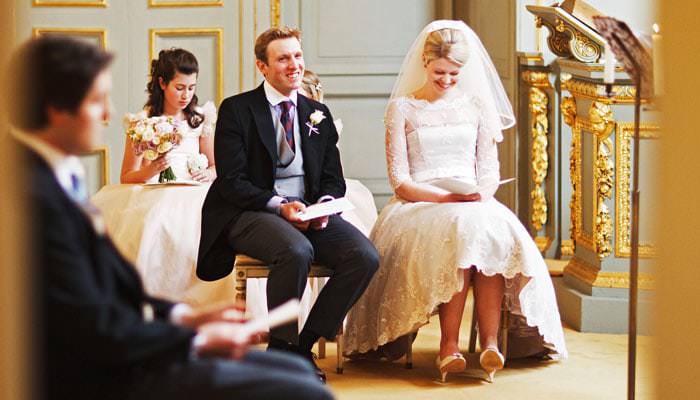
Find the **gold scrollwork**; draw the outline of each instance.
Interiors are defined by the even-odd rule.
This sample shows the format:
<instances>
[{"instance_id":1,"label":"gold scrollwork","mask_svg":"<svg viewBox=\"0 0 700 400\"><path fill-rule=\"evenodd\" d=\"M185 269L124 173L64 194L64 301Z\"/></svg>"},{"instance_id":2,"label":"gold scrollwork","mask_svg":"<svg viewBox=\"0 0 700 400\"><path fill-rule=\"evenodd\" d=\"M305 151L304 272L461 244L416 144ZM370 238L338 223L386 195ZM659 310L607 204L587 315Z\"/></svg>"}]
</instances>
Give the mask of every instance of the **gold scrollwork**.
<instances>
[{"instance_id":1,"label":"gold scrollwork","mask_svg":"<svg viewBox=\"0 0 700 400\"><path fill-rule=\"evenodd\" d=\"M542 25L546 26L550 33L548 40L549 48L557 55L563 57L572 57L581 62L587 63L596 62L600 57L602 53L602 49L601 45L584 34L574 27L567 24L562 19L557 19L555 27L543 20Z\"/></svg>"},{"instance_id":2,"label":"gold scrollwork","mask_svg":"<svg viewBox=\"0 0 700 400\"><path fill-rule=\"evenodd\" d=\"M546 177L548 168L548 156L547 151L548 141L547 137L548 131L548 119L547 115L548 101L547 95L542 89L535 87L530 87L529 101L531 114L533 120L531 131L532 136L531 155L532 178L534 187L531 193L532 205L531 223L537 232L547 223L547 211L548 207L544 192L541 187Z\"/></svg>"},{"instance_id":3,"label":"gold scrollwork","mask_svg":"<svg viewBox=\"0 0 700 400\"><path fill-rule=\"evenodd\" d=\"M569 28L568 31L572 34L572 39L570 42L570 49L575 58L582 62L595 62L600 58L602 50L600 45L589 38L588 36L584 35L575 29Z\"/></svg>"},{"instance_id":4,"label":"gold scrollwork","mask_svg":"<svg viewBox=\"0 0 700 400\"><path fill-rule=\"evenodd\" d=\"M616 133L616 195L615 212L616 216L615 225L616 238L615 243L615 256L620 257L630 257L631 251L631 187L630 183L632 158L631 153L631 140L634 134L634 123L624 122L626 123L618 123ZM648 124L641 124L640 129L640 139L658 139L660 135L660 126ZM639 257L644 258L651 258L656 257L656 248L651 244L639 244Z\"/></svg>"},{"instance_id":5,"label":"gold scrollwork","mask_svg":"<svg viewBox=\"0 0 700 400\"><path fill-rule=\"evenodd\" d=\"M561 102L561 106L560 106L563 117L565 123L571 127L573 127L575 123L576 113L577 115L576 100L572 97L564 97Z\"/></svg>"},{"instance_id":6,"label":"gold scrollwork","mask_svg":"<svg viewBox=\"0 0 700 400\"><path fill-rule=\"evenodd\" d=\"M595 134L600 137L607 137L613 130L615 126L615 123L613 119L613 114L610 105L601 102L595 101L591 105L589 111L590 121L592 124L592 129Z\"/></svg>"},{"instance_id":7,"label":"gold scrollwork","mask_svg":"<svg viewBox=\"0 0 700 400\"><path fill-rule=\"evenodd\" d=\"M279 27L281 22L281 0L272 0L270 3L271 27Z\"/></svg>"},{"instance_id":8,"label":"gold scrollwork","mask_svg":"<svg viewBox=\"0 0 700 400\"><path fill-rule=\"evenodd\" d=\"M567 264L564 270L564 275L569 275L577 279L594 287L607 288L618 288L620 289L629 288L630 278L628 272L608 272L602 271L597 267L586 262L574 256ZM653 290L655 287L655 280L652 274L645 273L639 273L638 281L639 288L643 290Z\"/></svg>"},{"instance_id":9,"label":"gold scrollwork","mask_svg":"<svg viewBox=\"0 0 700 400\"><path fill-rule=\"evenodd\" d=\"M564 97L561 102L560 106L563 117L566 124L573 128L570 152L569 156L570 178L572 189L569 205L570 209L570 240L563 240L561 250L563 255L573 255L575 250L575 240L578 226L579 204L577 200L579 184L578 180L580 165L580 130L575 129L576 125L577 108L575 98L571 97Z\"/></svg>"},{"instance_id":10,"label":"gold scrollwork","mask_svg":"<svg viewBox=\"0 0 700 400\"><path fill-rule=\"evenodd\" d=\"M527 70L522 73L522 79L531 86L535 87L539 87L543 88L550 87L549 78L548 80L549 75L548 72L536 71L531 70Z\"/></svg>"},{"instance_id":11,"label":"gold scrollwork","mask_svg":"<svg viewBox=\"0 0 700 400\"><path fill-rule=\"evenodd\" d=\"M612 97L608 97L606 92L605 85L573 79L562 80L562 90L568 91L573 95L577 97L583 97L604 103L632 104L634 102L636 91L635 87L630 85L612 85ZM649 102L643 99L642 102Z\"/></svg>"},{"instance_id":12,"label":"gold scrollwork","mask_svg":"<svg viewBox=\"0 0 700 400\"><path fill-rule=\"evenodd\" d=\"M571 52L568 45L569 39L567 35L561 32L554 26L550 23L543 19L542 18L541 22L547 29L549 33L547 40L549 48L558 56L563 57L571 57Z\"/></svg>"},{"instance_id":13,"label":"gold scrollwork","mask_svg":"<svg viewBox=\"0 0 700 400\"><path fill-rule=\"evenodd\" d=\"M574 245L573 240L567 239L569 240L562 240L561 249L561 255L564 256L573 256L574 254Z\"/></svg>"},{"instance_id":14,"label":"gold scrollwork","mask_svg":"<svg viewBox=\"0 0 700 400\"><path fill-rule=\"evenodd\" d=\"M615 166L612 160L613 144L609 136L615 126L612 111L609 105L598 102L592 102L589 112L592 132L596 135L595 143L596 149L596 155L594 168L594 191L596 198L594 205L594 248L601 260L609 255L612 250L611 244L612 234L612 218L604 200L611 198L612 194Z\"/></svg>"}]
</instances>

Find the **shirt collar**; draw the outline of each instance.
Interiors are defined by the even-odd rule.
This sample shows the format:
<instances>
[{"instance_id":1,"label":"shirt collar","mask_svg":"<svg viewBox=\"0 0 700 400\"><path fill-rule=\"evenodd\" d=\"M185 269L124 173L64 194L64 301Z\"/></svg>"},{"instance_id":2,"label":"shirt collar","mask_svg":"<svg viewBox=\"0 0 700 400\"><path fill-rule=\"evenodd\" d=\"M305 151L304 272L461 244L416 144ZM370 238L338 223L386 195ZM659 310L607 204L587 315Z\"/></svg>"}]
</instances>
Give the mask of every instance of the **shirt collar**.
<instances>
[{"instance_id":1,"label":"shirt collar","mask_svg":"<svg viewBox=\"0 0 700 400\"><path fill-rule=\"evenodd\" d=\"M273 107L284 101L291 101L296 108L297 105L297 90L292 91L292 93L287 97L282 94L266 81L264 81L263 86L267 100Z\"/></svg>"},{"instance_id":2,"label":"shirt collar","mask_svg":"<svg viewBox=\"0 0 700 400\"><path fill-rule=\"evenodd\" d=\"M67 154L43 140L33 135L14 129L13 128L12 133L15 138L40 156L49 166L53 172L62 188L68 192L72 191L72 186L71 175L76 175L80 180L84 180L85 176L85 169L77 156Z\"/></svg>"}]
</instances>

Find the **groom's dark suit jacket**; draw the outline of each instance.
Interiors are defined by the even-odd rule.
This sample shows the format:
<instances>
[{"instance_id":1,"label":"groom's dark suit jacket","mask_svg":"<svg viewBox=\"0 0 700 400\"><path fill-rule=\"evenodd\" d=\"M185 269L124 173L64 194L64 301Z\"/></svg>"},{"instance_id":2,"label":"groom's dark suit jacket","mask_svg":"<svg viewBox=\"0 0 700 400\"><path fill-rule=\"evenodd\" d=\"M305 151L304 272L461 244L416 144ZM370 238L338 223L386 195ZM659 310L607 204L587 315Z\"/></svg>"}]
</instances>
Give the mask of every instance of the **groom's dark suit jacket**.
<instances>
[{"instance_id":1,"label":"groom's dark suit jacket","mask_svg":"<svg viewBox=\"0 0 700 400\"><path fill-rule=\"evenodd\" d=\"M69 198L60 186L48 164L32 150L23 147L28 182L24 189L28 197L30 228L28 243L31 257L33 289L31 293L37 313L32 328L36 341L35 354L42 365L38 372L48 399L87 399L126 398L130 384L146 378L148 370L188 359L193 331L168 323L172 303L145 295L140 279L132 265L120 255L109 238L97 232L88 213ZM143 304L150 304L154 312L154 321L144 321Z\"/></svg>"},{"instance_id":2,"label":"groom's dark suit jacket","mask_svg":"<svg viewBox=\"0 0 700 400\"><path fill-rule=\"evenodd\" d=\"M270 198L274 195L274 180L277 162L276 136L269 106L262 84L257 89L224 99L219 109L215 138L215 153L217 176L208 193L202 209L202 229L198 256L197 277L209 281L225 277L232 271L235 254L227 239L229 230L243 211L264 211ZM337 198L345 195L345 185L337 146L338 136L330 111L323 104L299 95L297 103L297 111L304 164L306 196L304 200L314 204L322 195L330 195ZM318 133L309 133L309 116L316 110L322 111L326 118L316 126Z\"/></svg>"}]
</instances>

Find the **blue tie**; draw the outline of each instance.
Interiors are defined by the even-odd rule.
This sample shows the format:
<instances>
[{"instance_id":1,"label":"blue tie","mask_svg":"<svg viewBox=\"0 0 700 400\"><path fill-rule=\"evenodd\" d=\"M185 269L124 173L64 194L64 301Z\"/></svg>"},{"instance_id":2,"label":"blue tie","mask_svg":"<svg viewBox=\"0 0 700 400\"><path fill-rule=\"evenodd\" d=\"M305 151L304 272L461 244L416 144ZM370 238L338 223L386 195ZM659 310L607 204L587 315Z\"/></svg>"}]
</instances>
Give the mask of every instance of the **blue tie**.
<instances>
[{"instance_id":1,"label":"blue tie","mask_svg":"<svg viewBox=\"0 0 700 400\"><path fill-rule=\"evenodd\" d=\"M80 203L84 203L87 199L87 194L84 186L79 178L76 174L71 174L70 179L71 177L71 196L76 202Z\"/></svg>"}]
</instances>

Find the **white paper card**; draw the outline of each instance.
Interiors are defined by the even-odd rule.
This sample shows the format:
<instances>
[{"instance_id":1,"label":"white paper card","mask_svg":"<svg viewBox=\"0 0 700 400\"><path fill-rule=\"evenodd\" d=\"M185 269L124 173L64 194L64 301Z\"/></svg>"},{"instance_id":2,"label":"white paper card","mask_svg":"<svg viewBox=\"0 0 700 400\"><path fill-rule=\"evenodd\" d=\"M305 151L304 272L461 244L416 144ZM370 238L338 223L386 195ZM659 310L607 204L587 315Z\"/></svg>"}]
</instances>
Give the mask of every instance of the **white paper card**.
<instances>
[{"instance_id":1,"label":"white paper card","mask_svg":"<svg viewBox=\"0 0 700 400\"><path fill-rule=\"evenodd\" d=\"M499 182L488 185L481 186L463 181L455 178L443 178L429 183L434 186L448 191L452 193L463 194L469 194L478 193L486 189L490 189L494 185L500 186L502 184L516 180L514 178L510 178L502 180Z\"/></svg>"},{"instance_id":2,"label":"white paper card","mask_svg":"<svg viewBox=\"0 0 700 400\"><path fill-rule=\"evenodd\" d=\"M235 341L244 342L252 335L266 330L272 328L297 320L300 312L300 304L298 299L292 299L269 311L266 316L255 318L246 322L239 327L235 334Z\"/></svg>"},{"instance_id":3,"label":"white paper card","mask_svg":"<svg viewBox=\"0 0 700 400\"><path fill-rule=\"evenodd\" d=\"M308 206L304 211L298 214L302 221L306 221L317 218L351 210L355 208L353 204L345 197L341 197L333 200Z\"/></svg>"}]
</instances>

